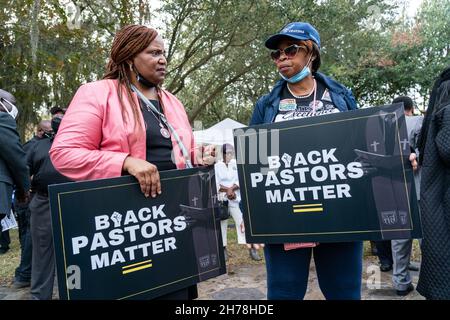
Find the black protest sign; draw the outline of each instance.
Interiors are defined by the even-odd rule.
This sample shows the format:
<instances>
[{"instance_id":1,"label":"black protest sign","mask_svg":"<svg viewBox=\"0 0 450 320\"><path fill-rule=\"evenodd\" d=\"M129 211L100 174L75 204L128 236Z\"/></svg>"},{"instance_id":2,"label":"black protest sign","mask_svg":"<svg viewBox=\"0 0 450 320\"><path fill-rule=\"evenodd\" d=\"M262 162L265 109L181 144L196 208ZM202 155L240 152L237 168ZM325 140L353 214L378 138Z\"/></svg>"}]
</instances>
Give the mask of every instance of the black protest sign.
<instances>
[{"instance_id":1,"label":"black protest sign","mask_svg":"<svg viewBox=\"0 0 450 320\"><path fill-rule=\"evenodd\" d=\"M410 150L402 104L396 104L297 120L287 121L235 130L235 141L247 241L261 243L308 242L329 242L416 238L421 237L421 226L414 185L412 168L409 162Z\"/></svg>"},{"instance_id":2,"label":"black protest sign","mask_svg":"<svg viewBox=\"0 0 450 320\"><path fill-rule=\"evenodd\" d=\"M49 187L60 299L152 299L185 288L205 280L225 273L225 267L217 206L216 188L213 167L161 172L162 194L154 198L145 198L140 189L138 182L130 176L111 179L54 185Z\"/></svg>"}]
</instances>

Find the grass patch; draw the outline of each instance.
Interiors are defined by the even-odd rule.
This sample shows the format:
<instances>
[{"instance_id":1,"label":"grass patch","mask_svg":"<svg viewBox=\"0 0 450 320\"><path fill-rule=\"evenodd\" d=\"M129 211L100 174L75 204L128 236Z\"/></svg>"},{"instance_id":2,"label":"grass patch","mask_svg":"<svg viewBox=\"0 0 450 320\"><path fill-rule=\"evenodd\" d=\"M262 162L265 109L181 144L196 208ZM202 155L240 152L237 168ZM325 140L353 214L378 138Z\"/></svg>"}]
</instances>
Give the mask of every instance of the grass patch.
<instances>
[{"instance_id":1,"label":"grass patch","mask_svg":"<svg viewBox=\"0 0 450 320\"><path fill-rule=\"evenodd\" d=\"M415 239L413 242L411 258L411 261L413 261L417 262L421 261L421 253L419 241Z\"/></svg>"},{"instance_id":2,"label":"grass patch","mask_svg":"<svg viewBox=\"0 0 450 320\"><path fill-rule=\"evenodd\" d=\"M421 254L419 240L415 239L414 238L412 248L411 261L413 261L417 262L421 261ZM373 256L371 252L371 246L369 241L364 241L364 245L363 256L365 258L367 258L371 256L377 258L377 256Z\"/></svg>"},{"instance_id":3,"label":"grass patch","mask_svg":"<svg viewBox=\"0 0 450 320\"><path fill-rule=\"evenodd\" d=\"M10 230L10 236L11 240L10 249L6 254L0 255L0 286L8 286L12 283L15 271L15 269L19 266L20 260L20 246L18 234L18 229Z\"/></svg>"}]
</instances>

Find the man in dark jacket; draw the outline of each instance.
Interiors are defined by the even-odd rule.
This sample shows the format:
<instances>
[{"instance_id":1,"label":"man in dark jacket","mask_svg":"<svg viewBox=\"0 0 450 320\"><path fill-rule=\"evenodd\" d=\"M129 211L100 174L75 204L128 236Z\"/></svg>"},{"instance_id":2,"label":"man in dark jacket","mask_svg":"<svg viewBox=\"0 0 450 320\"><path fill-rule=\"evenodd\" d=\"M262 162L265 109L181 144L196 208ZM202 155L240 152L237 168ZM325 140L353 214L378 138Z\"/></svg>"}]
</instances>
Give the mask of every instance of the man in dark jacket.
<instances>
[{"instance_id":1,"label":"man in dark jacket","mask_svg":"<svg viewBox=\"0 0 450 320\"><path fill-rule=\"evenodd\" d=\"M26 153L27 153L30 148L34 145L34 143L43 138L45 133L51 131L51 121L49 120L42 120L38 125L36 128L36 132L33 138L27 141L23 146Z\"/></svg>"},{"instance_id":2,"label":"man in dark jacket","mask_svg":"<svg viewBox=\"0 0 450 320\"><path fill-rule=\"evenodd\" d=\"M431 94L429 104L419 140L420 162L422 166L420 205L421 209L423 232L421 269L417 291L428 299L450 299L450 67L448 67L436 81Z\"/></svg>"},{"instance_id":3,"label":"man in dark jacket","mask_svg":"<svg viewBox=\"0 0 450 320\"><path fill-rule=\"evenodd\" d=\"M29 202L19 204L17 200L14 205L17 216L17 219L19 231L19 237L21 249L21 257L19 266L16 269L13 284L13 288L21 288L30 286L31 280L32 256L32 242L30 230L30 224L31 214L29 208ZM51 124L51 120L42 120L37 127L35 136L24 144L23 148L27 155L27 158L35 143L43 139L52 132ZM30 202L34 194L34 190L31 190Z\"/></svg>"},{"instance_id":4,"label":"man in dark jacket","mask_svg":"<svg viewBox=\"0 0 450 320\"><path fill-rule=\"evenodd\" d=\"M12 196L14 185L16 189L16 197L19 202L25 202L29 196L29 192L30 184L28 168L26 164L26 158L17 129L15 120L18 114L18 110L16 106L16 101L13 95L6 91L0 89L0 221L11 212ZM8 243L4 243L0 250L6 252L9 248Z\"/></svg>"},{"instance_id":5,"label":"man in dark jacket","mask_svg":"<svg viewBox=\"0 0 450 320\"><path fill-rule=\"evenodd\" d=\"M48 185L67 182L70 181L56 171L49 157L49 153L54 137L59 127L62 116L56 114L51 121L53 132L52 134L46 134L43 139L36 142L27 157L28 166L30 167L30 173L33 177L32 184L32 189L36 192L29 206L31 214L31 232L33 256L32 261L31 292L33 299L42 300L50 300L52 297L55 272L55 262L53 241L52 237L51 216L49 205L48 190Z\"/></svg>"},{"instance_id":6,"label":"man in dark jacket","mask_svg":"<svg viewBox=\"0 0 450 320\"><path fill-rule=\"evenodd\" d=\"M31 280L32 256L32 242L30 230L30 215L29 202L20 204L16 200L15 207L19 229L19 237L21 248L21 258L19 266L15 269L15 275L13 285L14 288L21 288L30 286ZM28 157L36 142L49 137L53 132L50 120L41 120L37 127L35 136L24 144L23 147ZM54 106L50 111L52 117L63 114L63 109ZM34 194L34 190L31 190L31 198Z\"/></svg>"}]
</instances>

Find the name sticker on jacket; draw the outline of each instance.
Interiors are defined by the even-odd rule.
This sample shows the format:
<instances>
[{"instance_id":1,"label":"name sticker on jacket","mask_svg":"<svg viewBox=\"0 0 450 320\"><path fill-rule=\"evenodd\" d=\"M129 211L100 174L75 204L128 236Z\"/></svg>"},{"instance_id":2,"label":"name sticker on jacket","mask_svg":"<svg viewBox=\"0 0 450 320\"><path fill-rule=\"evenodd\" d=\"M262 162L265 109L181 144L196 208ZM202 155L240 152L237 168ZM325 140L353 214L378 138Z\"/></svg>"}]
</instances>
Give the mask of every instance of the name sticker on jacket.
<instances>
[{"instance_id":1,"label":"name sticker on jacket","mask_svg":"<svg viewBox=\"0 0 450 320\"><path fill-rule=\"evenodd\" d=\"M328 89L325 89L324 93L321 99L323 101L333 102L332 101L329 91L328 90Z\"/></svg>"},{"instance_id":2,"label":"name sticker on jacket","mask_svg":"<svg viewBox=\"0 0 450 320\"><path fill-rule=\"evenodd\" d=\"M296 100L294 99L284 99L280 101L279 106L279 111L291 111L296 110L297 106Z\"/></svg>"}]
</instances>

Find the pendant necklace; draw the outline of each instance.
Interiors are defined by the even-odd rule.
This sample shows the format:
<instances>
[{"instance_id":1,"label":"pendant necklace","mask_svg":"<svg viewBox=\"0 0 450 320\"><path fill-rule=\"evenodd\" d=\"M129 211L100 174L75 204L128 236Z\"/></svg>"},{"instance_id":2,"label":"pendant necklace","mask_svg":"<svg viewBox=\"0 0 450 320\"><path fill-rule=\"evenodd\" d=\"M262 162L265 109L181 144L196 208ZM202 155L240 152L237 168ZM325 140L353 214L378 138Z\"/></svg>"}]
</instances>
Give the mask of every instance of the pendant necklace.
<instances>
[{"instance_id":1,"label":"pendant necklace","mask_svg":"<svg viewBox=\"0 0 450 320\"><path fill-rule=\"evenodd\" d=\"M148 111L155 117L159 124L160 128L160 132L163 137L167 139L169 139L171 136L170 132L167 129L163 124L160 118L161 116L162 115L158 115L159 117L156 116L149 106L145 104L147 108Z\"/></svg>"}]
</instances>

